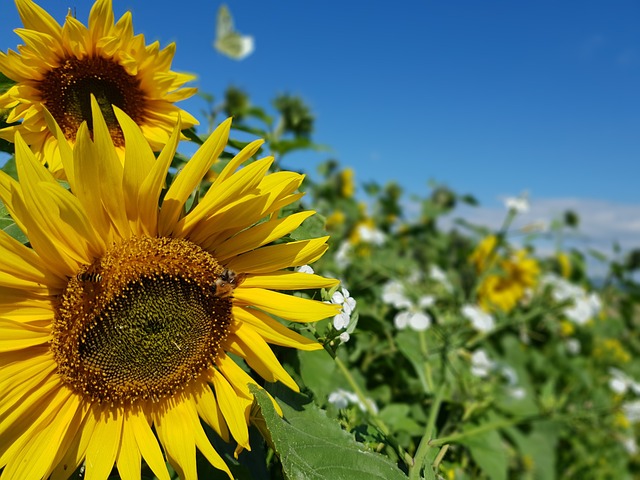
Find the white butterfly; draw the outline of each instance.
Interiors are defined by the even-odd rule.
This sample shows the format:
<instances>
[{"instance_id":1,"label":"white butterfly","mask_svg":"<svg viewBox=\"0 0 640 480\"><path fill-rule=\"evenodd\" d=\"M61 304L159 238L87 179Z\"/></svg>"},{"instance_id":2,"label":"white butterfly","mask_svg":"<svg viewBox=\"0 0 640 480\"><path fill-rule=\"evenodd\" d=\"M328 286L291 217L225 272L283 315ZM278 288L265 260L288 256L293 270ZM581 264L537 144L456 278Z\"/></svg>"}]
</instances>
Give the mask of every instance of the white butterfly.
<instances>
[{"instance_id":1,"label":"white butterfly","mask_svg":"<svg viewBox=\"0 0 640 480\"><path fill-rule=\"evenodd\" d=\"M242 35L234 30L233 19L227 6L223 4L218 10L216 22L216 38L214 44L214 48L222 54L236 60L242 60L254 51L254 40L252 36L246 35Z\"/></svg>"}]
</instances>

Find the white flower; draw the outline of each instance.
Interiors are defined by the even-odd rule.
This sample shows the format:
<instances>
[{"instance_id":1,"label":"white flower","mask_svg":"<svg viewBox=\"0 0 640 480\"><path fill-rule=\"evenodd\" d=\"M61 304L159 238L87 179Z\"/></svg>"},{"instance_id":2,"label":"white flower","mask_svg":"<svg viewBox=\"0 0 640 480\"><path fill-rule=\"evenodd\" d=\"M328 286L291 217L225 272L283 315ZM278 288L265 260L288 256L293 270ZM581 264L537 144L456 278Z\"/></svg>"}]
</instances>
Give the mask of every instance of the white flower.
<instances>
[{"instance_id":1,"label":"white flower","mask_svg":"<svg viewBox=\"0 0 640 480\"><path fill-rule=\"evenodd\" d=\"M331 393L328 398L329 403L333 404L337 409L344 409L350 404L356 404L363 412L367 410L365 405L358 397L355 393L344 390L344 389L339 388ZM378 408L373 399L367 398L365 400L373 412L378 413Z\"/></svg>"},{"instance_id":2,"label":"white flower","mask_svg":"<svg viewBox=\"0 0 640 480\"><path fill-rule=\"evenodd\" d=\"M333 321L333 325L336 330L341 330L345 328L349 325L350 321L350 315L349 315L344 312L340 312L339 314L335 315Z\"/></svg>"},{"instance_id":3,"label":"white flower","mask_svg":"<svg viewBox=\"0 0 640 480\"><path fill-rule=\"evenodd\" d=\"M423 309L431 307L435 302L435 297L429 295L425 295L419 298L417 305L405 295L404 285L398 281L393 280L386 283L383 287L382 298L383 302L393 306L401 311L396 314L394 318L394 323L397 328L402 330L408 326L416 331L422 331L427 329L431 324L432 319Z\"/></svg>"},{"instance_id":4,"label":"white flower","mask_svg":"<svg viewBox=\"0 0 640 480\"><path fill-rule=\"evenodd\" d=\"M341 343L347 343L350 339L350 334L347 332L342 332L339 336L338 338L340 339Z\"/></svg>"},{"instance_id":5,"label":"white flower","mask_svg":"<svg viewBox=\"0 0 640 480\"><path fill-rule=\"evenodd\" d=\"M518 213L527 213L529 210L529 203L526 194L523 194L519 197L509 197L505 199L505 205L508 210L512 210Z\"/></svg>"},{"instance_id":6,"label":"white flower","mask_svg":"<svg viewBox=\"0 0 640 480\"><path fill-rule=\"evenodd\" d=\"M362 242L367 243L378 246L382 245L385 241L385 237L384 233L379 230L370 227L366 225L359 225L357 231L359 236Z\"/></svg>"},{"instance_id":7,"label":"white flower","mask_svg":"<svg viewBox=\"0 0 640 480\"><path fill-rule=\"evenodd\" d=\"M424 295L419 298L418 302L418 306L421 308L428 308L434 305L435 301L436 300L434 296L430 295Z\"/></svg>"},{"instance_id":8,"label":"white flower","mask_svg":"<svg viewBox=\"0 0 640 480\"><path fill-rule=\"evenodd\" d=\"M640 395L640 384L627 375L622 371L613 367L609 369L609 374L612 376L609 380L609 386L611 390L618 394L624 394L630 389L635 395Z\"/></svg>"},{"instance_id":9,"label":"white flower","mask_svg":"<svg viewBox=\"0 0 640 480\"><path fill-rule=\"evenodd\" d=\"M471 360L471 373L475 376L480 378L484 378L488 376L490 372L495 366L495 362L491 361L485 351L480 349L472 353Z\"/></svg>"},{"instance_id":10,"label":"white flower","mask_svg":"<svg viewBox=\"0 0 640 480\"><path fill-rule=\"evenodd\" d=\"M623 413L628 420L632 423L636 423L640 421L640 400L634 400L636 401L628 402L624 403L621 408L622 408Z\"/></svg>"},{"instance_id":11,"label":"white flower","mask_svg":"<svg viewBox=\"0 0 640 480\"><path fill-rule=\"evenodd\" d=\"M357 396L353 393L342 389L338 389L328 395L328 402L335 406L336 408L341 409L346 408L349 404L357 401Z\"/></svg>"},{"instance_id":12,"label":"white flower","mask_svg":"<svg viewBox=\"0 0 640 480\"><path fill-rule=\"evenodd\" d=\"M513 386L517 385L518 381L518 377L516 372L514 368L508 365L506 365L502 367L502 374L505 378L506 379L508 384L512 386Z\"/></svg>"},{"instance_id":13,"label":"white flower","mask_svg":"<svg viewBox=\"0 0 640 480\"><path fill-rule=\"evenodd\" d=\"M400 281L392 280L383 285L382 298L383 302L393 306L398 309L411 307L412 303L405 294L404 286Z\"/></svg>"},{"instance_id":14,"label":"white flower","mask_svg":"<svg viewBox=\"0 0 640 480\"><path fill-rule=\"evenodd\" d=\"M447 291L451 292L453 289L453 287L446 275L446 274L441 268L436 265L431 265L429 272L429 277L433 280L441 284Z\"/></svg>"},{"instance_id":15,"label":"white flower","mask_svg":"<svg viewBox=\"0 0 640 480\"><path fill-rule=\"evenodd\" d=\"M579 340L574 338L570 338L566 340L565 345L567 349L568 352L574 355L576 355L580 353L581 349L581 344Z\"/></svg>"},{"instance_id":16,"label":"white flower","mask_svg":"<svg viewBox=\"0 0 640 480\"><path fill-rule=\"evenodd\" d=\"M526 395L526 390L522 387L513 387L508 390L509 394L512 398L516 400L520 400L524 398Z\"/></svg>"},{"instance_id":17,"label":"white flower","mask_svg":"<svg viewBox=\"0 0 640 480\"><path fill-rule=\"evenodd\" d=\"M393 320L396 327L401 330L408 326L415 331L425 331L431 324L431 318L427 313L416 310L410 309L397 313Z\"/></svg>"},{"instance_id":18,"label":"white flower","mask_svg":"<svg viewBox=\"0 0 640 480\"><path fill-rule=\"evenodd\" d=\"M622 445L629 455L636 455L638 452L638 446L637 444L634 436L627 436L629 437L624 437L621 441Z\"/></svg>"},{"instance_id":19,"label":"white flower","mask_svg":"<svg viewBox=\"0 0 640 480\"><path fill-rule=\"evenodd\" d=\"M570 300L574 303L564 308L563 313L568 319L578 325L583 325L598 314L602 307L601 301L599 297L595 292L588 294L582 287L572 284L564 279L553 274L545 274L542 279L542 285L552 285L552 295L555 300L559 302Z\"/></svg>"},{"instance_id":20,"label":"white flower","mask_svg":"<svg viewBox=\"0 0 640 480\"><path fill-rule=\"evenodd\" d=\"M349 258L352 246L349 241L344 241L340 246L334 257L336 263L338 267L342 270L346 269L351 263L351 259Z\"/></svg>"},{"instance_id":21,"label":"white flower","mask_svg":"<svg viewBox=\"0 0 640 480\"><path fill-rule=\"evenodd\" d=\"M299 272L300 273L314 274L315 273L313 268L311 266L307 265L301 265L303 266L296 267L295 271Z\"/></svg>"},{"instance_id":22,"label":"white flower","mask_svg":"<svg viewBox=\"0 0 640 480\"><path fill-rule=\"evenodd\" d=\"M423 276L422 272L418 270L413 270L406 278L407 283L414 285L416 284L422 280Z\"/></svg>"},{"instance_id":23,"label":"white flower","mask_svg":"<svg viewBox=\"0 0 640 480\"><path fill-rule=\"evenodd\" d=\"M334 317L333 322L334 328L337 330L341 330L345 328L349 325L351 316L356 306L356 300L351 297L348 290L345 288L341 288L340 291L335 291L331 299L331 303L343 306L342 307L342 311Z\"/></svg>"},{"instance_id":24,"label":"white flower","mask_svg":"<svg viewBox=\"0 0 640 480\"><path fill-rule=\"evenodd\" d=\"M485 312L479 307L467 304L463 306L461 312L471 323L474 329L479 332L484 333L491 331L494 328L495 324L493 317L489 314Z\"/></svg>"}]
</instances>

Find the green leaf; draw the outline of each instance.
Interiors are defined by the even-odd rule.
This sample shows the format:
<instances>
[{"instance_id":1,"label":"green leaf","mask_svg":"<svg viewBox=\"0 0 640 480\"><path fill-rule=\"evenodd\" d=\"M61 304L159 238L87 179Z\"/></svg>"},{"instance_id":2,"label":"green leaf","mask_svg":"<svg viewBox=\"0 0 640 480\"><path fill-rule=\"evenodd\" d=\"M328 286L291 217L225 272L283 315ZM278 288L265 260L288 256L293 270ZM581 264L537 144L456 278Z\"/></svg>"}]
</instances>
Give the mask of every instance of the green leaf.
<instances>
[{"instance_id":1,"label":"green leaf","mask_svg":"<svg viewBox=\"0 0 640 480\"><path fill-rule=\"evenodd\" d=\"M194 127L190 127L190 128L183 130L182 131L182 132L188 139L192 141L198 145L202 145L204 142L197 134Z\"/></svg>"},{"instance_id":2,"label":"green leaf","mask_svg":"<svg viewBox=\"0 0 640 480\"><path fill-rule=\"evenodd\" d=\"M316 397L322 399L327 398L330 393L339 386L336 381L336 378L341 378L338 374L336 364L333 358L325 350L314 352L298 352L298 356L300 368L300 374L305 385L313 391Z\"/></svg>"},{"instance_id":3,"label":"green leaf","mask_svg":"<svg viewBox=\"0 0 640 480\"><path fill-rule=\"evenodd\" d=\"M255 387L251 387L264 418L266 428L270 434L273 444L283 466L285 476L290 479L367 480L375 479L386 480L403 480L407 478L388 458L368 450L361 444L355 441L351 435L341 429L338 423L328 418L325 412L308 402L307 398L297 395L292 406L281 403L285 419L279 417L266 393Z\"/></svg>"},{"instance_id":4,"label":"green leaf","mask_svg":"<svg viewBox=\"0 0 640 480\"><path fill-rule=\"evenodd\" d=\"M380 411L379 416L384 423L388 425L392 425L395 431L404 431L414 436L420 436L424 431L424 427L418 424L411 416L411 409L409 404L389 404Z\"/></svg>"},{"instance_id":5,"label":"green leaf","mask_svg":"<svg viewBox=\"0 0 640 480\"><path fill-rule=\"evenodd\" d=\"M9 213L4 204L0 200L0 229L4 230L8 234L15 239L21 243L24 244L28 243L28 238L20 228L15 224L14 220L10 217Z\"/></svg>"},{"instance_id":6,"label":"green leaf","mask_svg":"<svg viewBox=\"0 0 640 480\"><path fill-rule=\"evenodd\" d=\"M408 330L403 330L397 334L396 339L397 347L401 352L413 366L425 392L431 392L426 376L424 367L425 359L423 354L420 348L419 337L415 332Z\"/></svg>"},{"instance_id":7,"label":"green leaf","mask_svg":"<svg viewBox=\"0 0 640 480\"><path fill-rule=\"evenodd\" d=\"M3 171L13 178L13 179L18 180L17 169L15 158L15 156L13 156L8 159L4 165L3 164L2 171Z\"/></svg>"},{"instance_id":8,"label":"green leaf","mask_svg":"<svg viewBox=\"0 0 640 480\"><path fill-rule=\"evenodd\" d=\"M12 86L16 83L16 82L0 72L0 94L5 92Z\"/></svg>"},{"instance_id":9,"label":"green leaf","mask_svg":"<svg viewBox=\"0 0 640 480\"><path fill-rule=\"evenodd\" d=\"M307 219L295 230L290 235L291 239L296 240L303 240L321 237L326 235L325 225L326 218L319 214L315 214Z\"/></svg>"},{"instance_id":10,"label":"green leaf","mask_svg":"<svg viewBox=\"0 0 640 480\"><path fill-rule=\"evenodd\" d=\"M506 480L508 459L501 435L497 430L492 430L474 435L461 441L461 443L468 447L472 457L477 464L491 480Z\"/></svg>"},{"instance_id":11,"label":"green leaf","mask_svg":"<svg viewBox=\"0 0 640 480\"><path fill-rule=\"evenodd\" d=\"M519 451L525 465L530 465L533 471L533 478L537 480L554 480L556 477L557 446L560 427L556 424L552 422L539 422L533 426L530 433L526 434L516 427L505 429L505 433L513 440Z\"/></svg>"}]
</instances>

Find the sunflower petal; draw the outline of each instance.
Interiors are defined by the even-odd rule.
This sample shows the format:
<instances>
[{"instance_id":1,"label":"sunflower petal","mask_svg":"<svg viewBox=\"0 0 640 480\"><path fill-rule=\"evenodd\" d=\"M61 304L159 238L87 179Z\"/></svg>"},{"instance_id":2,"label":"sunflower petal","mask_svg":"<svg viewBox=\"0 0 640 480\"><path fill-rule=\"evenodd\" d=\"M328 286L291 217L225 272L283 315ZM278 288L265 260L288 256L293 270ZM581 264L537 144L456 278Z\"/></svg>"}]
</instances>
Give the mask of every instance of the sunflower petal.
<instances>
[{"instance_id":1,"label":"sunflower petal","mask_svg":"<svg viewBox=\"0 0 640 480\"><path fill-rule=\"evenodd\" d=\"M227 465L211 444L203 429L199 418L194 399L195 395L192 395L191 401L184 403L185 410L188 412L191 422L193 437L196 445L200 451L215 468L225 471L231 480L233 480L233 477ZM189 392L193 394L195 392Z\"/></svg>"},{"instance_id":2,"label":"sunflower petal","mask_svg":"<svg viewBox=\"0 0 640 480\"><path fill-rule=\"evenodd\" d=\"M269 343L308 351L320 350L324 347L315 340L307 338L291 330L280 323L263 312L254 309L250 309L233 306L233 315L235 320L247 323Z\"/></svg>"},{"instance_id":3,"label":"sunflower petal","mask_svg":"<svg viewBox=\"0 0 640 480\"><path fill-rule=\"evenodd\" d=\"M210 188L200 202L177 226L179 232L183 235L187 235L196 225L214 212L218 213L223 210L225 205L233 203L236 198L244 199L240 202L249 200L246 195L257 187L273 162L273 157L269 157L257 161L239 171L220 184L217 188Z\"/></svg>"},{"instance_id":4,"label":"sunflower petal","mask_svg":"<svg viewBox=\"0 0 640 480\"><path fill-rule=\"evenodd\" d=\"M125 421L123 425L122 436L122 441L116 457L116 463L120 476L122 480L141 480L141 454L136 443L135 436L130 423Z\"/></svg>"},{"instance_id":5,"label":"sunflower petal","mask_svg":"<svg viewBox=\"0 0 640 480\"><path fill-rule=\"evenodd\" d=\"M158 157L147 176L140 187L138 199L138 205L139 217L143 227L148 235L153 236L157 236L158 225L157 221L158 217L158 205L159 199L166 177L169 167L176 151L180 136L181 123L179 118L170 138Z\"/></svg>"},{"instance_id":6,"label":"sunflower petal","mask_svg":"<svg viewBox=\"0 0 640 480\"><path fill-rule=\"evenodd\" d=\"M35 429L17 455L8 463L3 472L3 478L12 479L44 478L51 471L56 459L62 449L67 447L70 442L68 433L72 424L76 429L79 422L78 412L79 402L78 397L68 390L60 389L60 403L50 411L50 420L43 422L39 428ZM75 430L70 432L75 434Z\"/></svg>"},{"instance_id":7,"label":"sunflower petal","mask_svg":"<svg viewBox=\"0 0 640 480\"><path fill-rule=\"evenodd\" d=\"M58 289L64 287L67 282L60 277L55 276L46 268L42 260L34 250L30 249L11 237L4 231L0 230L0 250L3 261L0 265L0 284L10 288L25 288L33 292L43 292L50 288ZM0 289L0 303L3 299L3 291Z\"/></svg>"},{"instance_id":8,"label":"sunflower petal","mask_svg":"<svg viewBox=\"0 0 640 480\"><path fill-rule=\"evenodd\" d=\"M238 256L229 260L227 264L228 267L238 272L251 273L267 273L293 266L300 266L313 263L323 255L328 248L327 241L329 236L312 239L292 242L284 244L263 247L247 253Z\"/></svg>"},{"instance_id":9,"label":"sunflower petal","mask_svg":"<svg viewBox=\"0 0 640 480\"><path fill-rule=\"evenodd\" d=\"M227 143L231 122L230 118L221 123L218 127L198 150L175 179L164 198L158 221L158 229L160 234L165 236L170 234L178 220L187 199L222 152Z\"/></svg>"},{"instance_id":10,"label":"sunflower petal","mask_svg":"<svg viewBox=\"0 0 640 480\"><path fill-rule=\"evenodd\" d=\"M244 396L237 399L245 402L247 419L249 416L254 397L249 388L249 385L253 385L263 390L249 375L228 356L224 355L217 358L217 365L221 372L237 392ZM272 396L267 392L276 410L281 417L283 414L281 408Z\"/></svg>"},{"instance_id":11,"label":"sunflower petal","mask_svg":"<svg viewBox=\"0 0 640 480\"><path fill-rule=\"evenodd\" d=\"M213 393L208 384L195 392L194 396L197 411L200 416L209 426L213 428L216 432L225 442L229 442L229 432L226 423Z\"/></svg>"},{"instance_id":12,"label":"sunflower petal","mask_svg":"<svg viewBox=\"0 0 640 480\"><path fill-rule=\"evenodd\" d=\"M275 272L275 273L247 275L242 284L243 288L264 288L278 290L318 289L321 288L330 288L341 283L336 279L332 279L313 274L285 271Z\"/></svg>"},{"instance_id":13,"label":"sunflower petal","mask_svg":"<svg viewBox=\"0 0 640 480\"><path fill-rule=\"evenodd\" d=\"M97 0L91 8L89 16L89 30L92 36L93 44L97 44L100 39L108 35L114 24L114 15L111 0Z\"/></svg>"},{"instance_id":14,"label":"sunflower petal","mask_svg":"<svg viewBox=\"0 0 640 480\"><path fill-rule=\"evenodd\" d=\"M208 249L213 252L219 260L223 261L229 258L259 247L271 242L288 234L297 228L308 218L316 213L313 211L306 211L293 214L287 217L270 220L243 231Z\"/></svg>"},{"instance_id":15,"label":"sunflower petal","mask_svg":"<svg viewBox=\"0 0 640 480\"><path fill-rule=\"evenodd\" d=\"M67 480L70 476L80 465L84 459L89 442L97 425L96 417L91 411L84 415L82 425L79 427L66 452L52 472L51 480Z\"/></svg>"},{"instance_id":16,"label":"sunflower petal","mask_svg":"<svg viewBox=\"0 0 640 480\"><path fill-rule=\"evenodd\" d=\"M249 436L245 414L238 401L238 397L234 390L222 374L213 370L214 374L212 377L212 383L214 387L218 403L225 419L231 434L237 443L248 450L250 450L249 441Z\"/></svg>"},{"instance_id":17,"label":"sunflower petal","mask_svg":"<svg viewBox=\"0 0 640 480\"><path fill-rule=\"evenodd\" d=\"M117 155L110 133L95 96L91 95L91 100L93 127L93 136L95 144L93 162L97 164L99 168L100 176L92 183L100 189L102 203L112 222L122 238L129 238L130 232L126 212L122 185L123 181L123 166ZM92 162L84 162L84 164Z\"/></svg>"},{"instance_id":18,"label":"sunflower petal","mask_svg":"<svg viewBox=\"0 0 640 480\"><path fill-rule=\"evenodd\" d=\"M61 27L53 17L41 7L29 0L16 0L16 5L18 9L22 22L27 29L39 31L47 34L54 38L59 44L60 42Z\"/></svg>"},{"instance_id":19,"label":"sunflower petal","mask_svg":"<svg viewBox=\"0 0 640 480\"><path fill-rule=\"evenodd\" d=\"M126 160L124 164L123 185L122 185L125 203L125 209L131 226L134 231L139 234L145 233L137 228L140 224L138 205L138 200L141 186L154 165L156 159L147 141L142 134L137 124L121 110L114 106L114 111L122 129L125 138L126 152Z\"/></svg>"},{"instance_id":20,"label":"sunflower petal","mask_svg":"<svg viewBox=\"0 0 640 480\"><path fill-rule=\"evenodd\" d=\"M121 448L123 421L122 413L118 411L113 412L108 408L103 409L97 406L88 414L97 416L95 428L87 446L86 455L86 478L107 478L112 470L116 459L117 451Z\"/></svg>"},{"instance_id":21,"label":"sunflower petal","mask_svg":"<svg viewBox=\"0 0 640 480\"><path fill-rule=\"evenodd\" d=\"M195 443L193 438L189 415L184 406L184 398L181 397L166 407L162 412L158 413L155 423L157 434L165 449L169 461L182 479L187 480L197 480L196 459Z\"/></svg>"},{"instance_id":22,"label":"sunflower petal","mask_svg":"<svg viewBox=\"0 0 640 480\"><path fill-rule=\"evenodd\" d=\"M0 318L0 331L2 334L0 337L0 352L6 352L24 349L32 346L44 344L49 341L51 330L48 328L37 327L27 324L3 318Z\"/></svg>"},{"instance_id":23,"label":"sunflower petal","mask_svg":"<svg viewBox=\"0 0 640 480\"><path fill-rule=\"evenodd\" d=\"M135 438L137 446L142 456L147 464L156 476L161 480L170 480L170 478L161 449L148 421L145 416L141 411L128 412L128 416L125 422L129 423Z\"/></svg>"},{"instance_id":24,"label":"sunflower petal","mask_svg":"<svg viewBox=\"0 0 640 480\"><path fill-rule=\"evenodd\" d=\"M256 288L243 288L241 286L234 291L234 302L241 306L253 306L261 309L266 312L294 322L313 322L337 315L341 309L340 305L321 302L275 292L269 290Z\"/></svg>"},{"instance_id":25,"label":"sunflower petal","mask_svg":"<svg viewBox=\"0 0 640 480\"><path fill-rule=\"evenodd\" d=\"M270 382L280 381L294 391L299 392L299 387L291 377L284 369L269 346L259 334L254 331L250 325L241 323L230 337L227 342L230 351L242 357L252 369L256 371L261 377Z\"/></svg>"}]
</instances>

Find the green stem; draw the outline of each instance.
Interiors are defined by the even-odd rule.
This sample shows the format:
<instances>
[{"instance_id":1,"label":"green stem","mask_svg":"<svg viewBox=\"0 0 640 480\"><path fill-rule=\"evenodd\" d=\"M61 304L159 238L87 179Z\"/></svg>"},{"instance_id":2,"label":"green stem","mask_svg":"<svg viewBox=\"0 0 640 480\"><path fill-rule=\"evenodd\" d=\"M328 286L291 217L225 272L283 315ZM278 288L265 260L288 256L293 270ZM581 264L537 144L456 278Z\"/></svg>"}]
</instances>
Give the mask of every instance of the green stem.
<instances>
[{"instance_id":1,"label":"green stem","mask_svg":"<svg viewBox=\"0 0 640 480\"><path fill-rule=\"evenodd\" d=\"M434 386L433 382L431 364L430 366L428 348L425 331L420 331L419 334L420 346L421 352L424 358L424 364L425 376L427 383L427 387L430 390L424 393L431 394L434 390Z\"/></svg>"},{"instance_id":2,"label":"green stem","mask_svg":"<svg viewBox=\"0 0 640 480\"><path fill-rule=\"evenodd\" d=\"M512 419L506 420L501 420L484 424L475 428L470 429L466 431L440 438L433 439L428 442L430 447L436 447L452 443L457 443L466 438L470 437L489 431L495 430L506 427L513 426L524 420Z\"/></svg>"},{"instance_id":3,"label":"green stem","mask_svg":"<svg viewBox=\"0 0 640 480\"><path fill-rule=\"evenodd\" d=\"M409 469L409 480L418 480L421 478L420 473L423 470L426 457L431 447L431 439L435 430L435 425L444 395L445 386L443 383L440 387L435 397L429 413L428 423L415 455L413 463Z\"/></svg>"}]
</instances>

